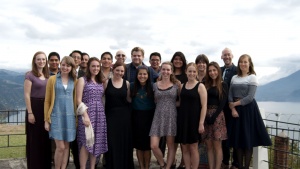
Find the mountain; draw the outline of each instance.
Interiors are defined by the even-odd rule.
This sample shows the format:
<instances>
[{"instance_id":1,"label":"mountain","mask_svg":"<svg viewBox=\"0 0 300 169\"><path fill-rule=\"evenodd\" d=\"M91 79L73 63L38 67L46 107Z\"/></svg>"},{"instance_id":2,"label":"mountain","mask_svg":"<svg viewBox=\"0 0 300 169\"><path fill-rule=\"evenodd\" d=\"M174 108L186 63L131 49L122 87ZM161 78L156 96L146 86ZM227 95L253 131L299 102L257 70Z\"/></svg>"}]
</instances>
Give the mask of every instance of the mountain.
<instances>
[{"instance_id":1,"label":"mountain","mask_svg":"<svg viewBox=\"0 0 300 169\"><path fill-rule=\"evenodd\" d=\"M14 109L19 108L23 108L25 107L24 96L23 88L24 78L25 73L20 73L12 71L1 69L0 70L0 110Z\"/></svg>"},{"instance_id":2,"label":"mountain","mask_svg":"<svg viewBox=\"0 0 300 169\"><path fill-rule=\"evenodd\" d=\"M256 98L257 101L267 101L290 102L300 102L300 70L288 76L261 86L257 87ZM24 81L25 72L20 73L18 72L2 69L0 69L0 110L14 109L19 108L25 108L23 85Z\"/></svg>"},{"instance_id":3,"label":"mountain","mask_svg":"<svg viewBox=\"0 0 300 169\"><path fill-rule=\"evenodd\" d=\"M294 73L288 76L269 83L258 87L257 89L256 96L256 100L259 101L268 101L289 102L300 102L300 70L299 70Z\"/></svg>"}]
</instances>

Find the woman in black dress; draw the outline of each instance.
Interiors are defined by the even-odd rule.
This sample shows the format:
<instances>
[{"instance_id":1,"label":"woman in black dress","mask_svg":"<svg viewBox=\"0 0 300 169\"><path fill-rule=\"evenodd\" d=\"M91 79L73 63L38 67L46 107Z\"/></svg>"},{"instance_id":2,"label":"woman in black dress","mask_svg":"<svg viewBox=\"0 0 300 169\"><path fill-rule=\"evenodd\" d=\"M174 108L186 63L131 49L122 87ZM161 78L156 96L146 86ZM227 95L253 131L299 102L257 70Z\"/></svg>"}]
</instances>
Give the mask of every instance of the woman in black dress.
<instances>
[{"instance_id":1,"label":"woman in black dress","mask_svg":"<svg viewBox=\"0 0 300 169\"><path fill-rule=\"evenodd\" d=\"M185 56L182 52L178 51L179 52L175 52L171 60L171 64L172 63L174 67L174 71L173 72L175 76L180 82L182 84L188 81L187 76L185 72L187 63ZM184 169L185 167L184 161L182 156L181 158L181 161L179 167L178 165L178 169ZM177 167L176 166L176 160L175 158L172 167L173 168ZM178 144L176 142L175 147L175 151L177 151ZM179 105L177 108L177 113L179 110ZM179 101L179 97L178 96L177 101Z\"/></svg>"},{"instance_id":2,"label":"woman in black dress","mask_svg":"<svg viewBox=\"0 0 300 169\"><path fill-rule=\"evenodd\" d=\"M131 113L129 103L131 101L130 94L130 86L129 82L123 79L124 74L125 70L125 63L118 61L113 65L113 77L107 80L105 84L105 95L106 99L105 104L105 111L107 122L107 133L108 147L108 151L105 155L106 165L106 169L133 169L133 157L132 136L132 132Z\"/></svg>"},{"instance_id":3,"label":"woman in black dress","mask_svg":"<svg viewBox=\"0 0 300 169\"><path fill-rule=\"evenodd\" d=\"M188 81L182 85L181 89L180 98L180 106L177 118L177 129L176 142L181 143L183 157L186 169L191 169L189 168L197 169L199 164L199 160L198 143L200 135L198 134L204 132L204 121L206 113L207 92L203 84L196 80L198 72L197 67L195 63L189 63L187 66L186 72L188 79Z\"/></svg>"}]
</instances>

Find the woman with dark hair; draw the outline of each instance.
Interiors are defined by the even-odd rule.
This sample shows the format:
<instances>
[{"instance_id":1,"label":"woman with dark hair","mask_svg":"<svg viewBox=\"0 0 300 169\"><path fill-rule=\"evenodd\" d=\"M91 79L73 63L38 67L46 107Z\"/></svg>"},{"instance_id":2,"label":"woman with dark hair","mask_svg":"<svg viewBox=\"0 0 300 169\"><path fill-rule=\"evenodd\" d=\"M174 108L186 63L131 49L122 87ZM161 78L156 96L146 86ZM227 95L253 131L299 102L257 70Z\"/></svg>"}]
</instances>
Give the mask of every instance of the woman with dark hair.
<instances>
[{"instance_id":1,"label":"woman with dark hair","mask_svg":"<svg viewBox=\"0 0 300 169\"><path fill-rule=\"evenodd\" d=\"M206 78L205 85L207 92L207 110L205 124L205 131L202 135L207 147L207 151L209 164L210 169L221 168L222 158L223 160L222 153L222 140L227 140L227 130L225 121L225 117L223 111L224 106L225 106L228 94L227 95L228 88L226 82L222 82L221 70L217 62L212 62L208 64L207 70L208 74Z\"/></svg>"},{"instance_id":2,"label":"woman with dark hair","mask_svg":"<svg viewBox=\"0 0 300 169\"><path fill-rule=\"evenodd\" d=\"M235 148L237 151L237 156L239 168L243 168L247 169L249 168L252 155L253 151L253 147L262 146L269 146L272 144L261 116L260 111L256 102L254 98L256 90L258 83L252 60L250 56L246 54L240 56L239 61L238 59L237 75L233 76L231 81L228 98L229 106L232 111L233 118L231 122L231 128L227 131L229 131L229 146Z\"/></svg>"},{"instance_id":3,"label":"woman with dark hair","mask_svg":"<svg viewBox=\"0 0 300 169\"><path fill-rule=\"evenodd\" d=\"M106 99L105 106L105 111L107 123L107 131L108 151L105 155L106 169L130 169L134 168L133 163L132 131L131 113L130 109L129 102L131 102L130 93L130 86L129 82L123 79L124 74L126 65L121 61L117 61L113 66L113 78L106 80L104 85L105 89L105 95Z\"/></svg>"},{"instance_id":4,"label":"woman with dark hair","mask_svg":"<svg viewBox=\"0 0 300 169\"><path fill-rule=\"evenodd\" d=\"M46 53L39 51L34 54L32 61L32 70L26 73L24 83L24 97L26 105L26 116L25 120L26 128L26 147L27 169L33 169L40 168L51 169L51 142L48 136L48 132L44 128L44 114L43 112L46 86L49 76L49 70L48 72Z\"/></svg>"},{"instance_id":5,"label":"woman with dark hair","mask_svg":"<svg viewBox=\"0 0 300 169\"><path fill-rule=\"evenodd\" d=\"M92 169L94 165L95 167L96 158L107 151L106 119L104 111L104 106L102 101L102 97L104 94L103 79L102 74L100 70L100 61L97 57L93 57L88 60L87 67L86 77L79 78L76 91L77 95L77 104L80 106L81 103L88 107L83 114L78 116L78 127L77 132L78 148L80 152L80 164L82 168L85 168L88 158L90 158L90 165ZM89 144L85 134L86 128L90 126L91 125L94 135L94 144Z\"/></svg>"},{"instance_id":6,"label":"woman with dark hair","mask_svg":"<svg viewBox=\"0 0 300 169\"><path fill-rule=\"evenodd\" d=\"M155 107L153 90L151 81L149 77L150 73L147 66L142 65L137 68L137 74L134 83L131 83L131 91L133 115L133 146L136 150L137 158L141 169L149 169L151 155L150 138L149 134L153 118Z\"/></svg>"},{"instance_id":7,"label":"woman with dark hair","mask_svg":"<svg viewBox=\"0 0 300 169\"><path fill-rule=\"evenodd\" d=\"M173 66L171 62L164 62L161 66L161 80L153 84L153 88L154 92L154 97L156 104L155 112L150 132L151 140L151 148L161 168L170 168L174 160L175 156L175 146L174 142L176 134L176 120L177 116L176 103L176 99L180 92L180 83L175 77L173 71ZM167 164L165 164L162 153L159 147L159 142L161 137L166 136L167 144L168 147Z\"/></svg>"},{"instance_id":8,"label":"woman with dark hair","mask_svg":"<svg viewBox=\"0 0 300 169\"><path fill-rule=\"evenodd\" d=\"M177 129L176 142L180 143L182 148L182 153L184 161L185 167L187 169L194 168L192 169L197 169L199 164L199 159L198 142L200 138L199 133L203 133L205 131L204 125L204 121L206 112L207 94L206 90L203 84L197 81L197 71L198 73L197 67L195 63L189 63L187 66L186 72L188 79L188 81L182 85L180 95L180 106L177 118Z\"/></svg>"},{"instance_id":9,"label":"woman with dark hair","mask_svg":"<svg viewBox=\"0 0 300 169\"><path fill-rule=\"evenodd\" d=\"M188 81L188 80L187 76L185 72L187 63L184 54L182 52L178 51L179 52L175 52L171 60L172 65L173 63L174 69L173 71L175 76L180 82L182 84ZM184 161L182 157L181 156L181 161L179 166L178 169L184 169ZM176 160L175 158L172 167L172 168L176 168ZM178 144L176 142L175 147L175 151L177 151ZM177 106L177 111L179 111L179 106ZM177 97L177 101L179 101L179 97Z\"/></svg>"},{"instance_id":10,"label":"woman with dark hair","mask_svg":"<svg viewBox=\"0 0 300 169\"><path fill-rule=\"evenodd\" d=\"M102 52L101 59L101 72L103 75L105 80L110 79L112 76L112 67L113 57L111 53L109 52L104 52L103 54Z\"/></svg>"},{"instance_id":11,"label":"woman with dark hair","mask_svg":"<svg viewBox=\"0 0 300 169\"><path fill-rule=\"evenodd\" d=\"M185 56L182 52L178 51L179 52L175 52L171 60L172 65L173 63L174 69L174 74L177 79L182 83L188 82L187 81L187 77L185 73L186 66L187 64Z\"/></svg>"},{"instance_id":12,"label":"woman with dark hair","mask_svg":"<svg viewBox=\"0 0 300 169\"><path fill-rule=\"evenodd\" d=\"M198 68L198 76L197 78L200 82L205 83L207 73L206 69L207 71L207 67L209 63L208 57L204 54L200 54L200 56L199 54L195 60L195 62Z\"/></svg>"},{"instance_id":13,"label":"woman with dark hair","mask_svg":"<svg viewBox=\"0 0 300 169\"><path fill-rule=\"evenodd\" d=\"M65 56L61 62L60 68L60 72L56 75L50 77L47 83L44 110L45 117L44 118L45 124L45 128L49 133L49 137L55 140L56 145L55 156L54 154L55 169L66 168L69 155L69 143L75 140L76 134L76 116L75 112L76 108L76 93L75 91L77 79L76 76L75 63L73 58L69 56Z\"/></svg>"}]
</instances>

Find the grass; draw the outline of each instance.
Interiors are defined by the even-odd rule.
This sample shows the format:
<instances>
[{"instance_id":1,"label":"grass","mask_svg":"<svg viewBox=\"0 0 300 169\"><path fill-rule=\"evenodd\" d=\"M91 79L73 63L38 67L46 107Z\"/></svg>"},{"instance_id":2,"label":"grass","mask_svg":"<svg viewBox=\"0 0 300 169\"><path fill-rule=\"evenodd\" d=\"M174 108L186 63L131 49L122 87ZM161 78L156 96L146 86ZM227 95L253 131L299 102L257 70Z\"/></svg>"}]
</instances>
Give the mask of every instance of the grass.
<instances>
[{"instance_id":1,"label":"grass","mask_svg":"<svg viewBox=\"0 0 300 169\"><path fill-rule=\"evenodd\" d=\"M0 159L15 158L24 158L26 154L25 147L26 143L25 126L23 125L15 125L5 124L1 124L0 127ZM9 137L8 135L9 133Z\"/></svg>"}]
</instances>

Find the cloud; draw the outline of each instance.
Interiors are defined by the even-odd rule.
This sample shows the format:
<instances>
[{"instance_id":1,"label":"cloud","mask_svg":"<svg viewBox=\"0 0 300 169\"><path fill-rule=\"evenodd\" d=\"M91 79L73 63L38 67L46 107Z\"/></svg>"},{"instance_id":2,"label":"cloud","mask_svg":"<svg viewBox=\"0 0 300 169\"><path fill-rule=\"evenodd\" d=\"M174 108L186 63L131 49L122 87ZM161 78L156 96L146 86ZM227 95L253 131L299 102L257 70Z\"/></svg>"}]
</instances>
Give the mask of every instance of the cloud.
<instances>
[{"instance_id":1,"label":"cloud","mask_svg":"<svg viewBox=\"0 0 300 169\"><path fill-rule=\"evenodd\" d=\"M198 54L203 53L207 55L211 61L217 61L220 65L224 64L220 58L221 51L226 47L232 48L234 56L233 61L236 65L239 56L245 53L250 54L258 71L259 76L284 76L282 72L288 73L300 68L299 56L300 30L300 2L296 0L274 2L269 0L259 1L228 2L184 1L161 1L153 3L152 1L114 1L101 2L94 0L81 1L63 0L50 1L24 0L17 1L3 0L0 7L0 49L5 56L1 58L0 66L23 67L29 67L32 56L38 49L47 52L56 51L63 55L67 55L74 49L85 51L92 56L98 56L105 51L115 52L120 49L124 50L129 57L132 47L139 46L145 49L145 59L154 51L161 52L163 61L170 60L175 51L182 51L186 56L189 62L194 61ZM126 60L130 62L130 57Z\"/></svg>"}]
</instances>

